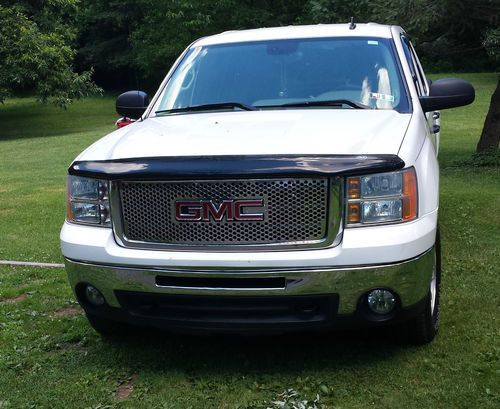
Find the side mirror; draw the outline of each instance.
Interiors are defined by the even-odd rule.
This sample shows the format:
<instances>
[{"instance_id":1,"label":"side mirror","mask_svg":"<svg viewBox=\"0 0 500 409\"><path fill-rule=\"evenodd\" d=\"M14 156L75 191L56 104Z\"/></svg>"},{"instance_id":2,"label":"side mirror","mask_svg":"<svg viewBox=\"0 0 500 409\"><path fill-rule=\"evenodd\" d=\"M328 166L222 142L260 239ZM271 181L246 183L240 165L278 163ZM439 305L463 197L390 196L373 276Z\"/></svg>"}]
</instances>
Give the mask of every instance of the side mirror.
<instances>
[{"instance_id":1,"label":"side mirror","mask_svg":"<svg viewBox=\"0 0 500 409\"><path fill-rule=\"evenodd\" d=\"M116 101L116 110L118 114L124 117L135 119L139 119L145 111L149 103L148 95L142 91L134 90L136 91L129 91L119 95Z\"/></svg>"},{"instance_id":2,"label":"side mirror","mask_svg":"<svg viewBox=\"0 0 500 409\"><path fill-rule=\"evenodd\" d=\"M419 98L424 112L427 112L462 106L470 104L475 100L475 91L472 85L468 82L462 79L456 78L444 78L431 82L429 96L423 96Z\"/></svg>"}]
</instances>

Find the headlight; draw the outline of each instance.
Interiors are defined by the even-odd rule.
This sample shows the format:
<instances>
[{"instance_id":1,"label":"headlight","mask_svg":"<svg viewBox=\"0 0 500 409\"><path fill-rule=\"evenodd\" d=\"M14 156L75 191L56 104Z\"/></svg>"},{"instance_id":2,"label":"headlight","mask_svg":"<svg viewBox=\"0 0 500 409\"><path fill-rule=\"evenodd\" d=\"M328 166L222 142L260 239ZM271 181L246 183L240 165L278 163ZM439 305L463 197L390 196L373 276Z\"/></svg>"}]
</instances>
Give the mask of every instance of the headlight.
<instances>
[{"instance_id":1,"label":"headlight","mask_svg":"<svg viewBox=\"0 0 500 409\"><path fill-rule=\"evenodd\" d=\"M347 178L347 193L346 226L352 226L401 222L413 220L417 217L417 182L414 168L410 168L400 171Z\"/></svg>"},{"instance_id":2,"label":"headlight","mask_svg":"<svg viewBox=\"0 0 500 409\"><path fill-rule=\"evenodd\" d=\"M71 222L93 225L111 226L109 200L109 196L108 181L75 176L68 176L68 205L67 220Z\"/></svg>"}]
</instances>

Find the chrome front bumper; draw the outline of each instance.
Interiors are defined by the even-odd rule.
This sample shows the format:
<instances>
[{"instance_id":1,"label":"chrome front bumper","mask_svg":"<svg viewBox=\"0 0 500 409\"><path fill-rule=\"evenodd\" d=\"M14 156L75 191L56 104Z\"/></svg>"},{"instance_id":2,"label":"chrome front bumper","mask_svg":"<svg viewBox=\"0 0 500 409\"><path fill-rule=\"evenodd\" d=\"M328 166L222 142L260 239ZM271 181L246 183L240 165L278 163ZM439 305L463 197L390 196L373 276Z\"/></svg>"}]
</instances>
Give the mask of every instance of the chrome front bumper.
<instances>
[{"instance_id":1,"label":"chrome front bumper","mask_svg":"<svg viewBox=\"0 0 500 409\"><path fill-rule=\"evenodd\" d=\"M339 301L337 313L343 315L354 314L363 295L371 289L381 287L390 289L398 295L401 308L408 308L422 301L427 296L435 257L435 251L433 247L426 252L412 259L392 264L382 265L354 266L323 268L274 270L256 269L218 269L212 268L204 270L196 269L174 269L144 268L93 264L66 259L65 263L70 283L74 291L83 283L91 284L101 291L110 307L122 308L115 292L124 291L151 294L194 295L213 296L298 296L335 294ZM281 288L234 288L218 286L187 286L158 285L157 277L205 278L204 282L225 278L266 278L275 277L284 278L285 285Z\"/></svg>"}]
</instances>

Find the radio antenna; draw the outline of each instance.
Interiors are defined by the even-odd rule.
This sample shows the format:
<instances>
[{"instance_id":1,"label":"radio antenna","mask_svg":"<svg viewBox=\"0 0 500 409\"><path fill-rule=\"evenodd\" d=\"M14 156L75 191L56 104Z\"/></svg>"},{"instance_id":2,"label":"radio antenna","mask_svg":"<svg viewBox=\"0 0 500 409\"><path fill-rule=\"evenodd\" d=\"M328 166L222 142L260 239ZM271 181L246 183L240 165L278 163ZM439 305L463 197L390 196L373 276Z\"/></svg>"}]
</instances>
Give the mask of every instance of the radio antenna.
<instances>
[{"instance_id":1,"label":"radio antenna","mask_svg":"<svg viewBox=\"0 0 500 409\"><path fill-rule=\"evenodd\" d=\"M351 17L350 22L349 28L350 30L354 30L356 27L356 25L354 21L354 17Z\"/></svg>"}]
</instances>

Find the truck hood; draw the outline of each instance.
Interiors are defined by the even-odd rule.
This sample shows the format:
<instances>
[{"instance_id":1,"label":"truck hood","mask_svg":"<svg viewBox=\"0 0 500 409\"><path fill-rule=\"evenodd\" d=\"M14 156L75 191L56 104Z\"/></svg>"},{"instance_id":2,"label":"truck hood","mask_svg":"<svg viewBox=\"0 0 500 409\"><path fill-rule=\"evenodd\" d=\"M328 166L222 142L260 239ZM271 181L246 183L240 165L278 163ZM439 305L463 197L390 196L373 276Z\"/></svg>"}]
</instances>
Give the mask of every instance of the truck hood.
<instances>
[{"instance_id":1,"label":"truck hood","mask_svg":"<svg viewBox=\"0 0 500 409\"><path fill-rule=\"evenodd\" d=\"M328 154L332 155L355 154L397 154L411 118L411 114L403 114L390 110L318 109L291 109L285 110L220 112L213 113L180 114L149 118L117 130L93 144L76 159L81 160L106 160L147 157L174 156L253 155L295 154L306 155Z\"/></svg>"}]
</instances>

